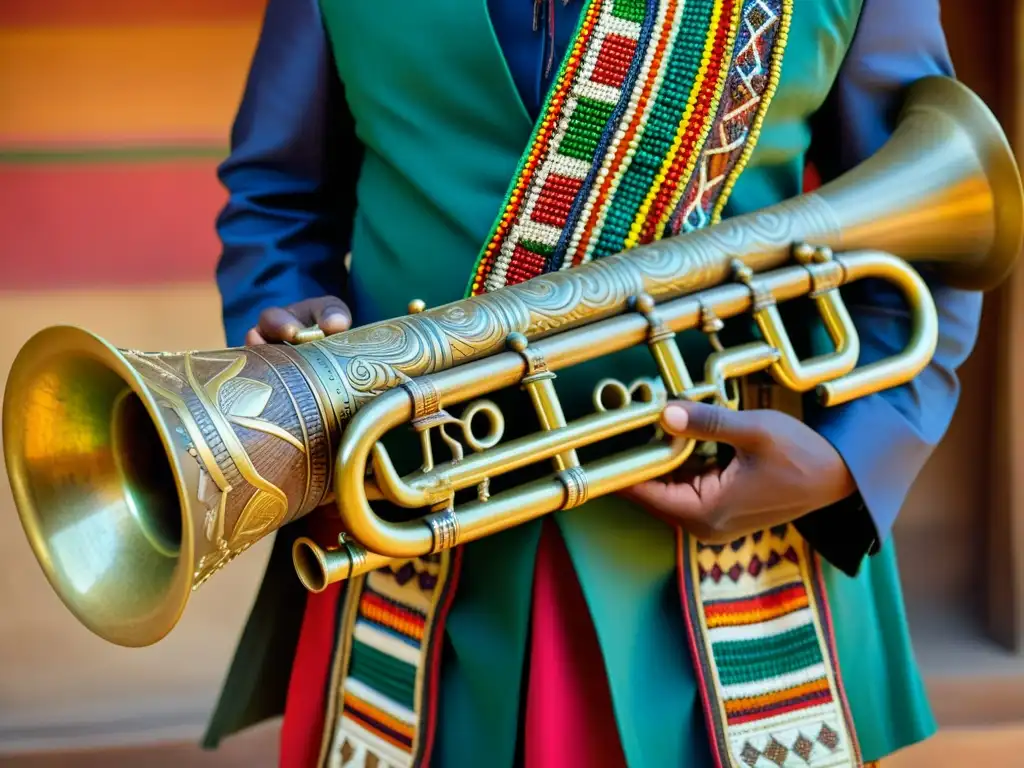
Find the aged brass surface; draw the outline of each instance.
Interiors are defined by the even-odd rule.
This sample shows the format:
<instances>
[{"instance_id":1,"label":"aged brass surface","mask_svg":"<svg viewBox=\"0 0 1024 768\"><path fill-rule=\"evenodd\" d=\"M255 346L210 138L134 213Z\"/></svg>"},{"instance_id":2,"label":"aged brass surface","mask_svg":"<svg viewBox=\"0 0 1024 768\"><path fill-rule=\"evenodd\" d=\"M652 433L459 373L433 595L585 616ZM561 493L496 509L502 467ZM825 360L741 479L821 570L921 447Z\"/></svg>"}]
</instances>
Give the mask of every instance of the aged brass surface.
<instances>
[{"instance_id":1,"label":"aged brass surface","mask_svg":"<svg viewBox=\"0 0 1024 768\"><path fill-rule=\"evenodd\" d=\"M83 624L111 642L135 646L156 642L175 626L193 589L260 538L334 499L346 534L337 543L298 538L292 553L299 579L312 591L400 559L440 551L663 474L682 463L694 449L693 441L663 437L583 464L579 449L656 425L668 397L696 398L735 408L735 379L763 370L792 392L813 391L830 406L911 381L931 361L939 323L927 285L910 263L925 263L950 285L979 291L996 287L1014 267L1023 242L1024 199L1016 163L998 123L978 98L953 80L928 77L910 88L896 132L875 157L821 189L753 214L480 296L431 309L414 300L405 316L329 336L310 329L298 344L175 354L118 350L84 330L62 326L43 330L27 343L12 366L3 406L4 453L17 507L30 543L52 587ZM891 358L858 368L858 334L841 299L840 286L865 278L886 279L902 292L912 313L912 333L907 347ZM648 345L660 376L628 383L608 379L595 387L593 414L567 422L557 395L557 371L640 344ZM807 296L813 297L836 349L809 360L799 360L776 305ZM522 386L532 403L539 429L525 437L504 439L505 416L486 395L511 386ZM381 439L392 429L411 425L422 441L422 467L403 477ZM685 366L674 335L692 328L710 334L714 349L698 381ZM750 313L762 339L728 348L717 339L723 320ZM552 474L491 494L490 480L538 462L551 462ZM405 522L385 521L370 505L381 499L423 514ZM452 458L440 462L433 453L436 445L446 446ZM475 490L475 500L456 503L456 493Z\"/></svg>"}]
</instances>

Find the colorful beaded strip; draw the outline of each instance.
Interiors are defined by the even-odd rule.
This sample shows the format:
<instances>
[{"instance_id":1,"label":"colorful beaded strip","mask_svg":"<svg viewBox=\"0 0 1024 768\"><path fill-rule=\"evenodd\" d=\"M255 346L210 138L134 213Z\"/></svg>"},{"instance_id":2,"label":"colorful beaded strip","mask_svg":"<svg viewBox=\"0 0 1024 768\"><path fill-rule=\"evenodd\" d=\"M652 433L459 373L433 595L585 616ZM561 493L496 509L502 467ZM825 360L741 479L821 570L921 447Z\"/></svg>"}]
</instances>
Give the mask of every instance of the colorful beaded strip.
<instances>
[{"instance_id":1,"label":"colorful beaded strip","mask_svg":"<svg viewBox=\"0 0 1024 768\"><path fill-rule=\"evenodd\" d=\"M764 116L776 89L792 11L792 0L669 0L660 3L592 1L584 13L576 43L565 62L495 227L478 261L468 294L474 295L719 221L732 189L757 143ZM818 562L793 528L787 526L711 549L680 533L680 579L695 664L700 677L715 761L720 767L800 764L818 768L860 765L858 746L839 677L834 641Z\"/></svg>"},{"instance_id":2,"label":"colorful beaded strip","mask_svg":"<svg viewBox=\"0 0 1024 768\"><path fill-rule=\"evenodd\" d=\"M417 558L358 577L347 584L340 620L320 764L329 768L344 766L390 766L400 768L429 765L432 738L444 620L456 587L461 553L457 550Z\"/></svg>"},{"instance_id":3,"label":"colorful beaded strip","mask_svg":"<svg viewBox=\"0 0 1024 768\"><path fill-rule=\"evenodd\" d=\"M505 204L478 259L467 294L475 295L658 239L688 221L709 221L719 215L755 144L764 110L778 82L772 56L785 48L789 0L590 0L584 9L574 43L567 54L510 188Z\"/></svg>"},{"instance_id":4,"label":"colorful beaded strip","mask_svg":"<svg viewBox=\"0 0 1024 768\"><path fill-rule=\"evenodd\" d=\"M792 526L784 525L740 539L727 546L705 546L679 533L680 587L714 753L720 768L797 765L813 768L848 768L862 765L854 730L839 676L832 626L818 560Z\"/></svg>"},{"instance_id":5,"label":"colorful beaded strip","mask_svg":"<svg viewBox=\"0 0 1024 768\"><path fill-rule=\"evenodd\" d=\"M722 92L711 134L700 156L698 173L690 173L683 204L676 198L659 222L662 233L667 224L671 234L693 230L718 221L736 183L756 145L767 108L777 88L782 56L788 41L789 15L788 6L792 0L784 0L781 19L768 3L747 4L736 38L732 64Z\"/></svg>"}]
</instances>

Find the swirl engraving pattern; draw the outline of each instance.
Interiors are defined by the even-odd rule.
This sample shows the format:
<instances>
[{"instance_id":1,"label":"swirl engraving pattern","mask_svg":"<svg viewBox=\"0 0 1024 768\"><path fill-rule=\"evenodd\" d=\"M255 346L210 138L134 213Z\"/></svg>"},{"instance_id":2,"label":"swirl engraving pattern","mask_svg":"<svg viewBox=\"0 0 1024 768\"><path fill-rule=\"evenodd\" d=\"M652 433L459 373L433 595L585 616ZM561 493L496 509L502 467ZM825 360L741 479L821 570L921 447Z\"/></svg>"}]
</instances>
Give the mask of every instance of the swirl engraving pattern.
<instances>
[{"instance_id":1,"label":"swirl engraving pattern","mask_svg":"<svg viewBox=\"0 0 1024 768\"><path fill-rule=\"evenodd\" d=\"M706 228L646 245L567 270L541 275L525 282L407 316L371 324L295 348L323 378L340 421L350 417L366 400L412 379L504 351L507 336L515 331L533 340L627 311L631 298L644 292L661 301L693 293L729 280L732 261L738 258L757 272L789 262L792 243L805 240L834 247L839 245L840 227L836 215L822 198L810 194Z\"/></svg>"}]
</instances>

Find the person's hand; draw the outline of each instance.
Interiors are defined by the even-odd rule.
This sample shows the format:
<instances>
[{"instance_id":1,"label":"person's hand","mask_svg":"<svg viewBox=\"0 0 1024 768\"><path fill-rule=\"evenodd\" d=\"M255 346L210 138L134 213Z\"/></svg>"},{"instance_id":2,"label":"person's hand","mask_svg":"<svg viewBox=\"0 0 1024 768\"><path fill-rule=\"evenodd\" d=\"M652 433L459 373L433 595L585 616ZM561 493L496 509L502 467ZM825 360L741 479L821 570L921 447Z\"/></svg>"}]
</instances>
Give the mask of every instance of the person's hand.
<instances>
[{"instance_id":1,"label":"person's hand","mask_svg":"<svg viewBox=\"0 0 1024 768\"><path fill-rule=\"evenodd\" d=\"M797 419L779 411L765 410L737 411L697 402L671 402L665 409L661 428L673 435L731 445L736 453L725 467L713 467L693 476L680 474L639 484L622 493L655 515L687 531L706 544L724 544L753 532L788 522L847 498L856 491L854 480L836 449L823 437Z\"/></svg>"},{"instance_id":2,"label":"person's hand","mask_svg":"<svg viewBox=\"0 0 1024 768\"><path fill-rule=\"evenodd\" d=\"M338 333L347 330L351 325L351 313L347 305L335 296L324 296L294 303L286 307L271 307L261 313L257 326L249 330L245 339L246 347L269 343L282 342L294 342L296 334L303 329L316 325L327 335Z\"/></svg>"}]
</instances>

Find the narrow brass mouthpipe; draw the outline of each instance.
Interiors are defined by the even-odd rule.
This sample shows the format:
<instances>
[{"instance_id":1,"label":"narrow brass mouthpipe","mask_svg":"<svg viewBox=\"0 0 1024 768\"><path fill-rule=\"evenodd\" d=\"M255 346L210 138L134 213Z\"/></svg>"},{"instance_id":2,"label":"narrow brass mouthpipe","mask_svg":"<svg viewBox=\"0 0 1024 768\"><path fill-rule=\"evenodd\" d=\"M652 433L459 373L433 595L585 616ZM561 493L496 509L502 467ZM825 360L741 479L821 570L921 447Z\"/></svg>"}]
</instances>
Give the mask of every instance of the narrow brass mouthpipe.
<instances>
[{"instance_id":1,"label":"narrow brass mouthpipe","mask_svg":"<svg viewBox=\"0 0 1024 768\"><path fill-rule=\"evenodd\" d=\"M325 548L310 538L300 537L293 542L292 551L293 566L300 581L311 592L318 593L323 591L331 584L358 576L382 567L393 559L371 552L367 552L356 544L346 544L339 547Z\"/></svg>"}]
</instances>

